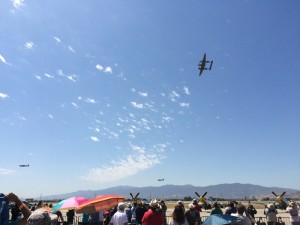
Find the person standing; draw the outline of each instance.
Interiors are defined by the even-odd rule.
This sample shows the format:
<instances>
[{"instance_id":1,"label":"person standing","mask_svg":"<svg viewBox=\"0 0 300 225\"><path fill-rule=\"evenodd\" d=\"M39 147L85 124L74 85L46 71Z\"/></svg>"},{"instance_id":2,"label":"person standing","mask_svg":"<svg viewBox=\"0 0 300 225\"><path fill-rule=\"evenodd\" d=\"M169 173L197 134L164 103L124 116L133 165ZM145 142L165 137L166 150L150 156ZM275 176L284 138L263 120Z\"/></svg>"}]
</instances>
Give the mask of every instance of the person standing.
<instances>
[{"instance_id":1,"label":"person standing","mask_svg":"<svg viewBox=\"0 0 300 225\"><path fill-rule=\"evenodd\" d=\"M188 225L188 224L187 220L185 216L185 212L182 207L183 206L176 205L172 214L171 219L169 222L169 225Z\"/></svg>"},{"instance_id":2,"label":"person standing","mask_svg":"<svg viewBox=\"0 0 300 225\"><path fill-rule=\"evenodd\" d=\"M162 201L161 199L160 203L161 211L164 221L164 225L168 224L167 223L166 213L167 211L167 207L163 199Z\"/></svg>"},{"instance_id":3,"label":"person standing","mask_svg":"<svg viewBox=\"0 0 300 225\"><path fill-rule=\"evenodd\" d=\"M69 224L73 224L74 220L75 213L73 209L69 210L68 210L66 214L67 218L67 223Z\"/></svg>"},{"instance_id":4,"label":"person standing","mask_svg":"<svg viewBox=\"0 0 300 225\"><path fill-rule=\"evenodd\" d=\"M146 212L145 212L143 217L142 220L142 224L145 225L163 225L164 223L162 214L159 211L158 213L159 202L155 199L151 201L149 205L150 209Z\"/></svg>"},{"instance_id":5,"label":"person standing","mask_svg":"<svg viewBox=\"0 0 300 225\"><path fill-rule=\"evenodd\" d=\"M270 225L274 225L277 221L277 215L276 217L277 211L274 205L273 204L269 204L267 209L266 210L266 214L267 224Z\"/></svg>"},{"instance_id":6,"label":"person standing","mask_svg":"<svg viewBox=\"0 0 300 225\"><path fill-rule=\"evenodd\" d=\"M142 219L144 215L144 214L147 210L144 205L142 201L138 201L137 203L137 207L135 212L136 214L136 223L140 225L141 223L142 225Z\"/></svg>"},{"instance_id":7,"label":"person standing","mask_svg":"<svg viewBox=\"0 0 300 225\"><path fill-rule=\"evenodd\" d=\"M239 224L244 225L250 225L252 224L250 219L246 216L242 215L244 214L246 210L244 205L240 203L238 205L237 203L236 209L237 213L232 213L231 216L234 216L239 218L235 221L230 224L236 225L235 224L241 225Z\"/></svg>"},{"instance_id":8,"label":"person standing","mask_svg":"<svg viewBox=\"0 0 300 225\"><path fill-rule=\"evenodd\" d=\"M257 214L257 211L251 203L250 202L246 210L246 215L250 218L252 225L254 225L256 223L255 220L255 214Z\"/></svg>"},{"instance_id":9,"label":"person standing","mask_svg":"<svg viewBox=\"0 0 300 225\"><path fill-rule=\"evenodd\" d=\"M185 212L185 216L187 220L189 225L195 225L197 222L197 224L201 224L201 218L199 212L193 207L195 207L193 203L190 203L189 205L189 209Z\"/></svg>"},{"instance_id":10,"label":"person standing","mask_svg":"<svg viewBox=\"0 0 300 225\"><path fill-rule=\"evenodd\" d=\"M132 209L131 203L128 203L127 207L125 209L125 214L127 215L128 221L129 222L131 222L132 214L131 207Z\"/></svg>"},{"instance_id":11,"label":"person standing","mask_svg":"<svg viewBox=\"0 0 300 225\"><path fill-rule=\"evenodd\" d=\"M128 223L128 219L126 213L124 212L125 208L125 204L124 202L120 202L117 207L117 212L115 212L111 219L109 223L109 225L127 225Z\"/></svg>"},{"instance_id":12,"label":"person standing","mask_svg":"<svg viewBox=\"0 0 300 225\"><path fill-rule=\"evenodd\" d=\"M213 207L213 209L211 211L211 215L216 214L223 214L222 210L221 210L219 205L218 202L214 202Z\"/></svg>"},{"instance_id":13,"label":"person standing","mask_svg":"<svg viewBox=\"0 0 300 225\"><path fill-rule=\"evenodd\" d=\"M19 198L18 196L13 193L8 193L4 198L2 203L3 205L5 201L10 202L15 202L15 206L21 211L22 215L23 215L21 219L18 219L14 221L11 221L10 225L11 224L23 225L27 225L27 221L30 216L32 212L31 211L27 206L27 205L22 202ZM2 221L2 218L1 219Z\"/></svg>"},{"instance_id":14,"label":"person standing","mask_svg":"<svg viewBox=\"0 0 300 225\"><path fill-rule=\"evenodd\" d=\"M288 206L286 210L290 215L290 220L292 224L292 225L295 224L299 223L300 219L299 221L299 211L300 209L296 202L292 201L288 204Z\"/></svg>"}]
</instances>

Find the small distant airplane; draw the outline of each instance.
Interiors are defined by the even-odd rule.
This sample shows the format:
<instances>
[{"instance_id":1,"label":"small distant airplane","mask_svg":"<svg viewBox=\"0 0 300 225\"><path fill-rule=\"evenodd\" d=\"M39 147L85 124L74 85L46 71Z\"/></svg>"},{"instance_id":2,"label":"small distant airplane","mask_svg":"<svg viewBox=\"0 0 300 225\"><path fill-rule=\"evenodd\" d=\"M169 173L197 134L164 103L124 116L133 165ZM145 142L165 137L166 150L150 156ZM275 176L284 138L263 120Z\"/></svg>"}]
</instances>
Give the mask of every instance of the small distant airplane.
<instances>
[{"instance_id":1,"label":"small distant airplane","mask_svg":"<svg viewBox=\"0 0 300 225\"><path fill-rule=\"evenodd\" d=\"M159 181L164 181L164 178L160 179L157 180Z\"/></svg>"},{"instance_id":2,"label":"small distant airplane","mask_svg":"<svg viewBox=\"0 0 300 225\"><path fill-rule=\"evenodd\" d=\"M213 62L214 61L207 61L206 58L206 54L205 52L203 58L198 65L199 72L200 70L199 76L201 76L204 70L211 70ZM206 63L210 63L210 64L209 68L206 68Z\"/></svg>"},{"instance_id":3,"label":"small distant airplane","mask_svg":"<svg viewBox=\"0 0 300 225\"><path fill-rule=\"evenodd\" d=\"M21 167L29 167L29 164L25 165L27 164L22 164L18 166Z\"/></svg>"}]
</instances>

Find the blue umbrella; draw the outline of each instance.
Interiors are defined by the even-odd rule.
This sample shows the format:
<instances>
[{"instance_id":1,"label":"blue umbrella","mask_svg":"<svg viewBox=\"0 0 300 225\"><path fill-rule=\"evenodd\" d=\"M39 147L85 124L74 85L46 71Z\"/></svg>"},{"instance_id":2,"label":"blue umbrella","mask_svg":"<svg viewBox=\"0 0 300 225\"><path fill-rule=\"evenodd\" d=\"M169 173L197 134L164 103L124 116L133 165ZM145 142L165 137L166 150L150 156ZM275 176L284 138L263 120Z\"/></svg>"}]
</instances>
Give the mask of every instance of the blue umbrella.
<instances>
[{"instance_id":1,"label":"blue umbrella","mask_svg":"<svg viewBox=\"0 0 300 225\"><path fill-rule=\"evenodd\" d=\"M202 225L219 225L232 224L230 223L238 219L238 217L228 215L220 214L213 214L215 215L210 215L204 222Z\"/></svg>"}]
</instances>

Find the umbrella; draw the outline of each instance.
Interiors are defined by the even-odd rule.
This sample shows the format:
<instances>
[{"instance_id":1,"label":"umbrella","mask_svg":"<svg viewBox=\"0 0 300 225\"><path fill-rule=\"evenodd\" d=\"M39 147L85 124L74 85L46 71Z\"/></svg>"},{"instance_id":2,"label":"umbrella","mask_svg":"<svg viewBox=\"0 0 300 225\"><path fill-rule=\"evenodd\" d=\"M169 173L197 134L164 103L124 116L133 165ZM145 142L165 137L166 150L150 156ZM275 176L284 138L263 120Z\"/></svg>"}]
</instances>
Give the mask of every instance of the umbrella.
<instances>
[{"instance_id":1,"label":"umbrella","mask_svg":"<svg viewBox=\"0 0 300 225\"><path fill-rule=\"evenodd\" d=\"M65 210L74 209L83 203L88 201L89 200L83 197L72 197L61 201L52 207L52 211L62 210L63 209Z\"/></svg>"},{"instance_id":2,"label":"umbrella","mask_svg":"<svg viewBox=\"0 0 300 225\"><path fill-rule=\"evenodd\" d=\"M110 209L115 206L120 202L124 201L125 197L116 195L100 195L102 196L98 196L82 204L75 209L76 213L90 213L97 212L101 210L106 210Z\"/></svg>"},{"instance_id":3,"label":"umbrella","mask_svg":"<svg viewBox=\"0 0 300 225\"><path fill-rule=\"evenodd\" d=\"M202 225L219 225L232 224L230 223L238 219L238 217L228 215L224 214L226 215L220 214L213 214L215 215L210 215L204 222Z\"/></svg>"}]
</instances>

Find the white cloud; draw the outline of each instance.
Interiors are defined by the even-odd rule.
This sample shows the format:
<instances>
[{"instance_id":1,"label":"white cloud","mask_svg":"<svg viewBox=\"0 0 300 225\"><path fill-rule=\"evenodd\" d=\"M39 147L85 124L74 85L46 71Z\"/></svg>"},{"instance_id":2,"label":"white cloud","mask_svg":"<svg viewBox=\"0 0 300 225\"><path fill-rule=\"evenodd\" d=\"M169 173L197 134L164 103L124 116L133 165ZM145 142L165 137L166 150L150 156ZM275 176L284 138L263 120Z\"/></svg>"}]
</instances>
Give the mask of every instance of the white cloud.
<instances>
[{"instance_id":1,"label":"white cloud","mask_svg":"<svg viewBox=\"0 0 300 225\"><path fill-rule=\"evenodd\" d=\"M131 102L131 104L134 108L141 109L143 108L143 104L139 104L135 102Z\"/></svg>"},{"instance_id":2,"label":"white cloud","mask_svg":"<svg viewBox=\"0 0 300 225\"><path fill-rule=\"evenodd\" d=\"M91 136L90 139L95 142L99 142L99 138L95 136Z\"/></svg>"},{"instance_id":3,"label":"white cloud","mask_svg":"<svg viewBox=\"0 0 300 225\"><path fill-rule=\"evenodd\" d=\"M185 94L190 95L190 92L187 86L184 86L183 89Z\"/></svg>"},{"instance_id":4,"label":"white cloud","mask_svg":"<svg viewBox=\"0 0 300 225\"><path fill-rule=\"evenodd\" d=\"M112 73L112 68L108 66L108 67L105 68L104 72L108 73Z\"/></svg>"},{"instance_id":5,"label":"white cloud","mask_svg":"<svg viewBox=\"0 0 300 225\"><path fill-rule=\"evenodd\" d=\"M173 119L173 118L168 116L164 116L163 118L162 116L163 121L169 122L175 119Z\"/></svg>"},{"instance_id":6,"label":"white cloud","mask_svg":"<svg viewBox=\"0 0 300 225\"><path fill-rule=\"evenodd\" d=\"M59 69L58 71L57 69L57 74L60 76L65 76L65 75L61 69Z\"/></svg>"},{"instance_id":7,"label":"white cloud","mask_svg":"<svg viewBox=\"0 0 300 225\"><path fill-rule=\"evenodd\" d=\"M102 71L104 69L103 66L102 66L99 64L97 64L96 67L97 70Z\"/></svg>"},{"instance_id":8,"label":"white cloud","mask_svg":"<svg viewBox=\"0 0 300 225\"><path fill-rule=\"evenodd\" d=\"M72 105L73 106L77 109L80 107L75 103L73 102L71 103Z\"/></svg>"},{"instance_id":9,"label":"white cloud","mask_svg":"<svg viewBox=\"0 0 300 225\"><path fill-rule=\"evenodd\" d=\"M48 113L48 117L51 119L54 119L53 115L49 114Z\"/></svg>"},{"instance_id":10,"label":"white cloud","mask_svg":"<svg viewBox=\"0 0 300 225\"><path fill-rule=\"evenodd\" d=\"M54 38L57 43L60 43L62 41L57 37L55 36Z\"/></svg>"},{"instance_id":11,"label":"white cloud","mask_svg":"<svg viewBox=\"0 0 300 225\"><path fill-rule=\"evenodd\" d=\"M178 104L182 107L189 107L189 103L182 103L184 102Z\"/></svg>"},{"instance_id":12,"label":"white cloud","mask_svg":"<svg viewBox=\"0 0 300 225\"><path fill-rule=\"evenodd\" d=\"M44 76L48 78L54 78L54 76L47 73L45 73Z\"/></svg>"},{"instance_id":13,"label":"white cloud","mask_svg":"<svg viewBox=\"0 0 300 225\"><path fill-rule=\"evenodd\" d=\"M75 53L75 51L72 46L69 45L68 48L68 50L74 53Z\"/></svg>"},{"instance_id":14,"label":"white cloud","mask_svg":"<svg viewBox=\"0 0 300 225\"><path fill-rule=\"evenodd\" d=\"M171 91L173 92L169 93L169 97L171 100L171 101L175 102L179 97L180 99L180 95L175 91Z\"/></svg>"},{"instance_id":15,"label":"white cloud","mask_svg":"<svg viewBox=\"0 0 300 225\"><path fill-rule=\"evenodd\" d=\"M96 182L103 183L115 181L131 176L143 170L151 168L160 163L160 157L155 154L144 154L138 153L134 156L129 155L124 159L120 159L116 161L113 161L111 166L104 166L100 168L94 168L89 170L87 174L80 179Z\"/></svg>"},{"instance_id":16,"label":"white cloud","mask_svg":"<svg viewBox=\"0 0 300 225\"><path fill-rule=\"evenodd\" d=\"M90 98L87 98L86 97L85 102L93 104L97 103L96 102L94 99Z\"/></svg>"},{"instance_id":17,"label":"white cloud","mask_svg":"<svg viewBox=\"0 0 300 225\"><path fill-rule=\"evenodd\" d=\"M10 97L5 93L1 93L0 91L0 98L5 99Z\"/></svg>"},{"instance_id":18,"label":"white cloud","mask_svg":"<svg viewBox=\"0 0 300 225\"><path fill-rule=\"evenodd\" d=\"M32 42L27 42L27 44L26 42L24 46L26 47L24 48L31 49L34 47L34 43Z\"/></svg>"},{"instance_id":19,"label":"white cloud","mask_svg":"<svg viewBox=\"0 0 300 225\"><path fill-rule=\"evenodd\" d=\"M11 64L6 61L4 57L0 54L0 62L1 60L4 64L11 65Z\"/></svg>"},{"instance_id":20,"label":"white cloud","mask_svg":"<svg viewBox=\"0 0 300 225\"><path fill-rule=\"evenodd\" d=\"M22 7L20 6L25 5L23 4L24 0L11 0L13 4L14 7L17 8Z\"/></svg>"},{"instance_id":21,"label":"white cloud","mask_svg":"<svg viewBox=\"0 0 300 225\"><path fill-rule=\"evenodd\" d=\"M69 75L65 76L68 77L66 78L73 82L77 82L76 81L77 76L73 74L74 75Z\"/></svg>"},{"instance_id":22,"label":"white cloud","mask_svg":"<svg viewBox=\"0 0 300 225\"><path fill-rule=\"evenodd\" d=\"M36 75L35 78L39 80L43 80L42 79L39 75Z\"/></svg>"},{"instance_id":23,"label":"white cloud","mask_svg":"<svg viewBox=\"0 0 300 225\"><path fill-rule=\"evenodd\" d=\"M145 97L149 96L148 95L148 93L146 92L138 92L140 96Z\"/></svg>"},{"instance_id":24,"label":"white cloud","mask_svg":"<svg viewBox=\"0 0 300 225\"><path fill-rule=\"evenodd\" d=\"M0 175L8 175L13 173L16 171L6 169L0 168Z\"/></svg>"}]
</instances>

